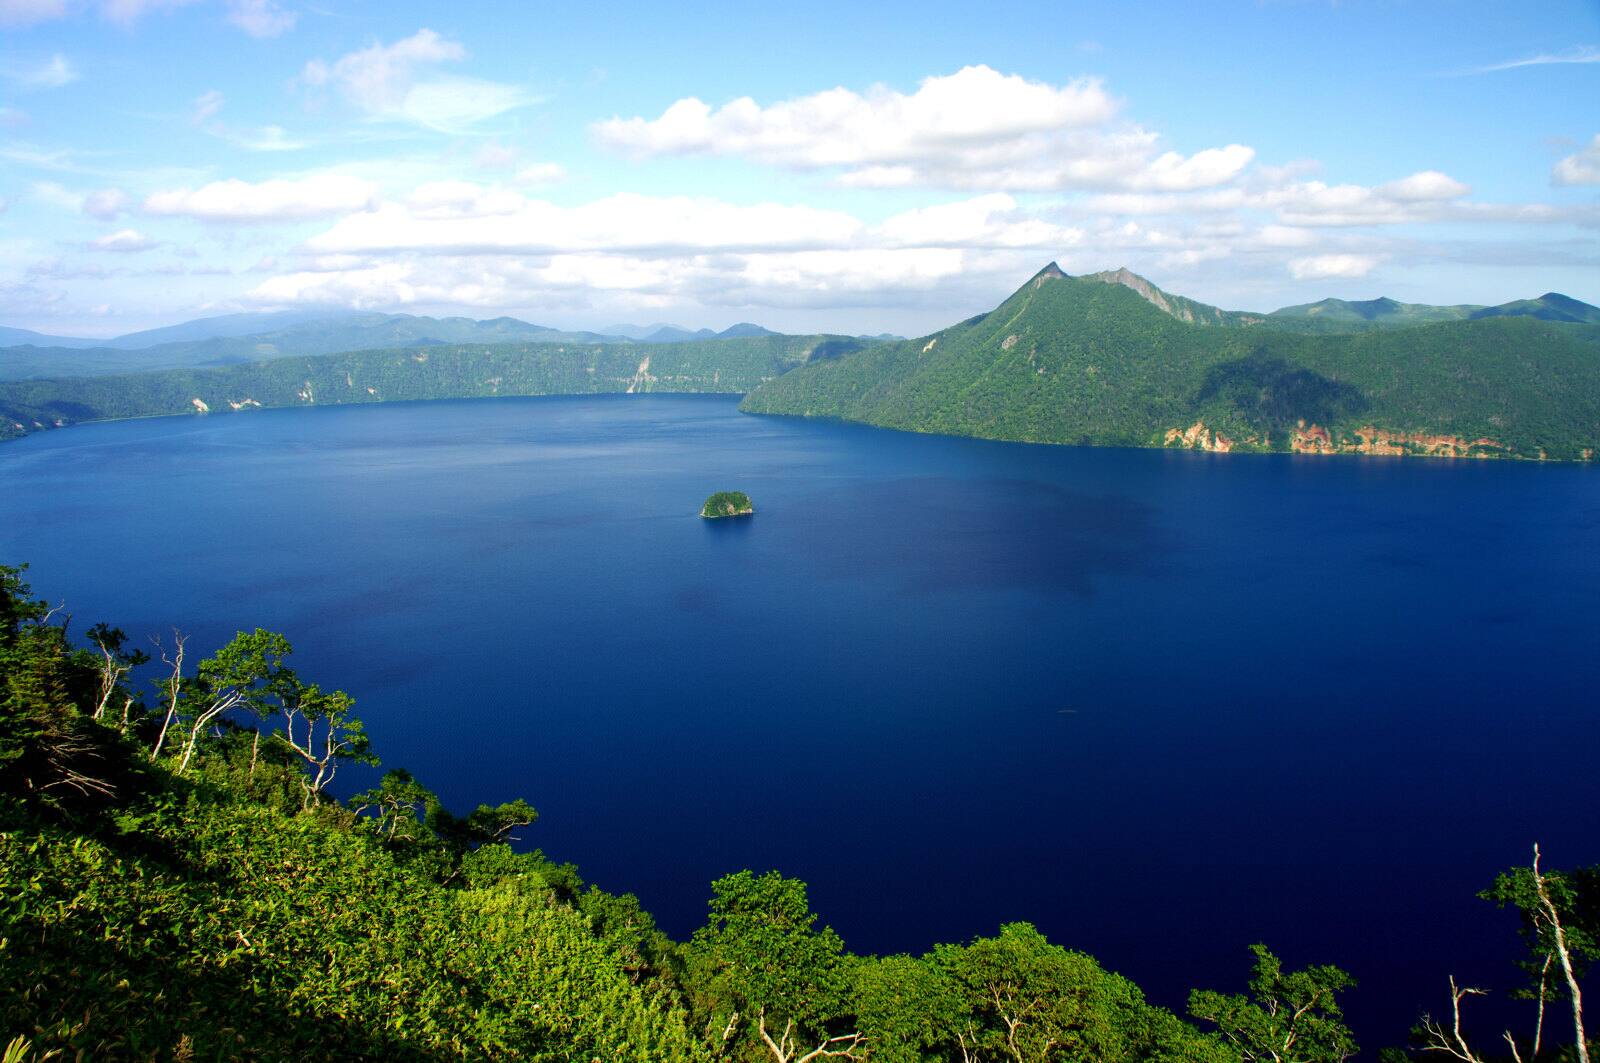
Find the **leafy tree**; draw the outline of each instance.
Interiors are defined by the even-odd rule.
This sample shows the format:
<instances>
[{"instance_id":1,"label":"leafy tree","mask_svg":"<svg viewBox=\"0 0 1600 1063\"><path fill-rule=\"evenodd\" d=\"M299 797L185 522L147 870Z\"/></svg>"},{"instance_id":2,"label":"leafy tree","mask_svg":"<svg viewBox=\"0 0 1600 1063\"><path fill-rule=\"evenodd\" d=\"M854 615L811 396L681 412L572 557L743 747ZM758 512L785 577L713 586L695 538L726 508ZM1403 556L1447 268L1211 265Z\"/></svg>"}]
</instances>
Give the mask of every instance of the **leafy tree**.
<instances>
[{"instance_id":1,"label":"leafy tree","mask_svg":"<svg viewBox=\"0 0 1600 1063\"><path fill-rule=\"evenodd\" d=\"M309 805L318 801L326 787L333 781L341 761L375 765L379 762L373 754L362 722L353 715L354 699L341 690L325 694L316 684L302 685L292 675L280 679L281 710L285 720L285 732L281 739L305 762L309 774L303 778L304 803ZM304 721L305 733L297 736L297 724Z\"/></svg>"},{"instance_id":2,"label":"leafy tree","mask_svg":"<svg viewBox=\"0 0 1600 1063\"><path fill-rule=\"evenodd\" d=\"M1354 1055L1358 1048L1344 1021L1335 994L1356 985L1347 973L1332 965L1312 966L1301 971L1285 973L1280 960L1262 943L1250 947L1256 958L1249 997L1196 989L1190 994L1189 1011L1194 1017L1216 1024L1223 1038L1237 1049L1245 1063L1337 1063Z\"/></svg>"},{"instance_id":3,"label":"leafy tree","mask_svg":"<svg viewBox=\"0 0 1600 1063\"><path fill-rule=\"evenodd\" d=\"M852 969L852 989L859 1026L871 1048L871 1059L885 1063L931 1063L951 1059L974 1060L979 1040L975 1020L962 986L936 960L901 955L878 958L861 958Z\"/></svg>"},{"instance_id":4,"label":"leafy tree","mask_svg":"<svg viewBox=\"0 0 1600 1063\"><path fill-rule=\"evenodd\" d=\"M809 909L804 883L772 871L758 876L747 870L715 880L708 924L695 932L687 950L687 978L696 1014L705 1021L704 1031L714 1047L748 1059L773 1058L781 1062L794 1053L796 1044L826 1045L832 1038L854 1036L843 1028L848 1022L848 971L841 939L831 928L814 929L818 916Z\"/></svg>"},{"instance_id":5,"label":"leafy tree","mask_svg":"<svg viewBox=\"0 0 1600 1063\"><path fill-rule=\"evenodd\" d=\"M378 785L351 797L347 805L357 816L370 812L374 830L387 841L418 841L423 837L422 817L428 805L437 803L437 796L416 780L410 772L403 769L392 769L384 774Z\"/></svg>"}]
</instances>

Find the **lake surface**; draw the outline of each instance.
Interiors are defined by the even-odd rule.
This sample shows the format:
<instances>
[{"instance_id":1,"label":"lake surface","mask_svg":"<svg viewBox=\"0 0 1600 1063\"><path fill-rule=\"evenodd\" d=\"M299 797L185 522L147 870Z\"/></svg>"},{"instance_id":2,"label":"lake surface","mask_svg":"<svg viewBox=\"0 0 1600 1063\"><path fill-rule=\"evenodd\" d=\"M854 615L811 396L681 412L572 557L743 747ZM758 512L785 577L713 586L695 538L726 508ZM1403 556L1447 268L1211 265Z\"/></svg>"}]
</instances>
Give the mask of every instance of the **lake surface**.
<instances>
[{"instance_id":1,"label":"lake surface","mask_svg":"<svg viewBox=\"0 0 1600 1063\"><path fill-rule=\"evenodd\" d=\"M1031 447L742 415L723 397L621 396L386 405L84 426L0 446L0 562L31 561L35 592L68 602L78 632L104 618L142 637L180 625L208 652L242 626L287 632L302 676L353 692L385 764L410 768L457 809L525 795L544 817L524 837L609 890L633 892L679 938L702 921L711 878L741 868L776 868L809 882L813 905L855 951L918 951L1023 919L1137 980L1160 1002L1180 1009L1190 986L1243 990L1252 942L1264 939L1290 963L1337 962L1361 979L1346 1007L1368 1051L1399 1040L1420 1011L1446 1007L1446 975L1499 990L1516 982L1514 921L1473 895L1540 840L1552 867L1599 863L1600 471L1570 466ZM748 520L704 522L696 510L718 488L748 491L758 512Z\"/></svg>"}]
</instances>

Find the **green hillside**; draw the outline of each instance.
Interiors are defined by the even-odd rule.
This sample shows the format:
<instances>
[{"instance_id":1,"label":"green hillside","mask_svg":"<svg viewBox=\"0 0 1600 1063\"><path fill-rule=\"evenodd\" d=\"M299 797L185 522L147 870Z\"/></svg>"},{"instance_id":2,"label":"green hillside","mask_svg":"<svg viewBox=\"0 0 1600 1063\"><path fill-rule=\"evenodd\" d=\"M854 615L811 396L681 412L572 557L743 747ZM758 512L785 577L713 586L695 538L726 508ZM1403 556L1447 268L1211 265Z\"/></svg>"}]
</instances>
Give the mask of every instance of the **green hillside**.
<instances>
[{"instance_id":1,"label":"green hillside","mask_svg":"<svg viewBox=\"0 0 1600 1063\"><path fill-rule=\"evenodd\" d=\"M564 332L506 317L482 321L459 317L439 318L377 313L348 313L310 320L295 320L243 334L189 336L208 325L207 321L192 322L81 349L77 346L47 345L0 347L0 380L123 374L181 368L200 368L289 357L306 357L352 351L416 345L528 343L574 343L619 342L617 338L582 332ZM239 315L221 320L225 326L248 327L259 315ZM141 336L163 340L156 344L127 345ZM270 324L274 315L266 315L263 326Z\"/></svg>"},{"instance_id":2,"label":"green hillside","mask_svg":"<svg viewBox=\"0 0 1600 1063\"><path fill-rule=\"evenodd\" d=\"M743 404L749 412L840 418L907 430L1037 442L1243 450L1336 451L1589 460L1600 445L1600 328L1519 316L1337 334L1305 333L1269 327L1202 327L1181 321L1126 284L1065 276L1052 263L993 312L921 339L881 345L811 364L761 386Z\"/></svg>"},{"instance_id":3,"label":"green hillside","mask_svg":"<svg viewBox=\"0 0 1600 1063\"><path fill-rule=\"evenodd\" d=\"M0 439L47 427L104 419L202 413L221 414L258 408L448 398L655 391L745 393L819 352L855 350L861 342L835 337L799 337L774 335L664 344L475 344L372 350L309 358L278 359L225 367L97 377L0 382Z\"/></svg>"},{"instance_id":4,"label":"green hillside","mask_svg":"<svg viewBox=\"0 0 1600 1063\"><path fill-rule=\"evenodd\" d=\"M1407 327L1420 324L1467 319L1484 307L1473 305L1442 306L1404 303L1385 297L1357 302L1329 297L1314 303L1279 308L1268 315L1274 325L1286 323L1281 319L1307 319L1326 324L1352 327L1373 326Z\"/></svg>"}]
</instances>

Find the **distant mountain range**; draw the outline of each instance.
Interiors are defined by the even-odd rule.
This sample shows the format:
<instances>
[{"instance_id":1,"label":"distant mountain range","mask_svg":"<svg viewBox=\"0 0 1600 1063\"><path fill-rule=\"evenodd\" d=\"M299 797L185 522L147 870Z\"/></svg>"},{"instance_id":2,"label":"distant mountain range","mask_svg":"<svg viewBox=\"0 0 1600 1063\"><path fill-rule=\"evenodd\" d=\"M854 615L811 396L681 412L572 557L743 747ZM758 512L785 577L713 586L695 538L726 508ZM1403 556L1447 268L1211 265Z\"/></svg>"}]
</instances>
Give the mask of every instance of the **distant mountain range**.
<instances>
[{"instance_id":1,"label":"distant mountain range","mask_svg":"<svg viewBox=\"0 0 1600 1063\"><path fill-rule=\"evenodd\" d=\"M1023 441L1206 449L1594 460L1600 449L1600 309L1556 292L1486 308L1329 299L1264 314L1225 310L1168 292L1126 268L1070 278L1053 262L994 310L920 339L777 335L753 324L693 332L668 325L614 327L634 336L559 331L505 317L488 321L350 312L332 316L234 315L155 330L114 341L150 344L141 348L23 346L0 349L0 437L86 420L279 406L476 396L666 390L744 393L748 412L841 418L900 429ZM195 333L220 329L237 334L196 339Z\"/></svg>"},{"instance_id":2,"label":"distant mountain range","mask_svg":"<svg viewBox=\"0 0 1600 1063\"><path fill-rule=\"evenodd\" d=\"M612 343L636 339L656 343L739 336L777 335L756 325L740 324L716 334L703 329L704 336L664 326L644 337L623 337L584 331L566 331L504 317L481 321L460 317L444 318L354 311L330 312L242 314L202 319L107 340L85 340L47 336L18 329L0 330L0 380L102 375L231 364L400 346L472 343Z\"/></svg>"},{"instance_id":3,"label":"distant mountain range","mask_svg":"<svg viewBox=\"0 0 1600 1063\"><path fill-rule=\"evenodd\" d=\"M1495 307L1427 308L1380 300L1364 303L1327 301L1266 316L1225 311L1176 296L1125 270L1071 278L1052 263L993 311L921 339L872 345L834 357L821 357L754 390L743 403L749 412L830 417L907 430L1024 441L1245 451L1341 452L1593 460L1600 447L1600 323L1596 307L1556 294Z\"/></svg>"},{"instance_id":4,"label":"distant mountain range","mask_svg":"<svg viewBox=\"0 0 1600 1063\"><path fill-rule=\"evenodd\" d=\"M706 328L691 331L675 325L664 323L643 326L628 324L608 325L603 331L606 335L649 343L668 343L757 336L780 335L759 325L741 322L719 332Z\"/></svg>"}]
</instances>

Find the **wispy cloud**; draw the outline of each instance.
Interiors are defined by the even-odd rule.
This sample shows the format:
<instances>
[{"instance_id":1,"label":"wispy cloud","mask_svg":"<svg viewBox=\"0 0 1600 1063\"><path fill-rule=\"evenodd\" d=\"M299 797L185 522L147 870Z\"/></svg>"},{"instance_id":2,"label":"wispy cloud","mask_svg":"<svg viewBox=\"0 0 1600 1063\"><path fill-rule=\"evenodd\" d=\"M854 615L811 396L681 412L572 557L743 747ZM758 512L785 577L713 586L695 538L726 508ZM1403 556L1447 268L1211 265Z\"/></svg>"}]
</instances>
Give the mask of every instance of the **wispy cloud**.
<instances>
[{"instance_id":1,"label":"wispy cloud","mask_svg":"<svg viewBox=\"0 0 1600 1063\"><path fill-rule=\"evenodd\" d=\"M1522 58L1454 72L1455 76L1477 75L1526 67L1547 65L1600 63L1600 48L1592 45L1579 45L1561 52L1539 54Z\"/></svg>"},{"instance_id":2,"label":"wispy cloud","mask_svg":"<svg viewBox=\"0 0 1600 1063\"><path fill-rule=\"evenodd\" d=\"M62 54L56 53L43 63L15 67L4 71L3 76L23 90L41 90L59 88L78 80L80 75L75 65Z\"/></svg>"},{"instance_id":3,"label":"wispy cloud","mask_svg":"<svg viewBox=\"0 0 1600 1063\"><path fill-rule=\"evenodd\" d=\"M345 55L331 63L316 59L306 64L298 81L311 88L333 87L350 104L374 120L395 120L413 123L438 132L461 134L482 121L540 101L519 86L474 78L430 73L439 64L466 59L464 46L424 27L411 36L388 45L378 43Z\"/></svg>"},{"instance_id":4,"label":"wispy cloud","mask_svg":"<svg viewBox=\"0 0 1600 1063\"><path fill-rule=\"evenodd\" d=\"M278 37L294 27L298 17L297 13L284 9L272 0L228 0L228 20L251 36L259 39Z\"/></svg>"},{"instance_id":5,"label":"wispy cloud","mask_svg":"<svg viewBox=\"0 0 1600 1063\"><path fill-rule=\"evenodd\" d=\"M0 25L23 26L51 20L64 16L66 12L66 0L0 0Z\"/></svg>"},{"instance_id":6,"label":"wispy cloud","mask_svg":"<svg viewBox=\"0 0 1600 1063\"><path fill-rule=\"evenodd\" d=\"M124 229L92 240L89 245L91 249L121 253L136 253L152 249L158 244L145 234L132 229Z\"/></svg>"}]
</instances>

